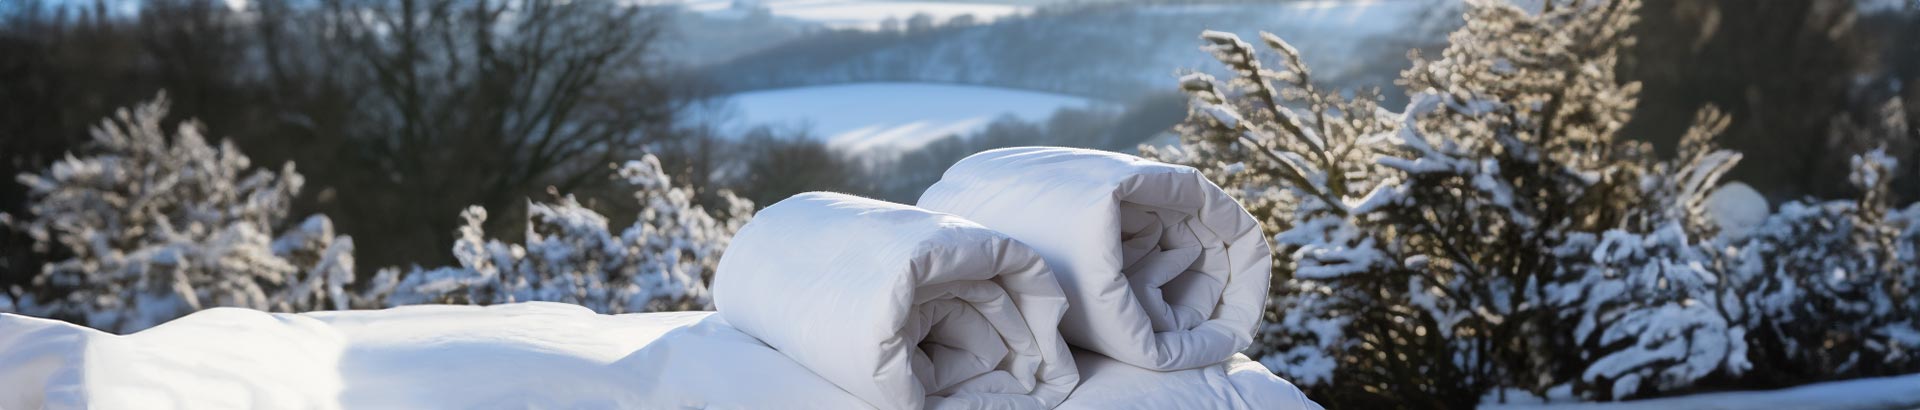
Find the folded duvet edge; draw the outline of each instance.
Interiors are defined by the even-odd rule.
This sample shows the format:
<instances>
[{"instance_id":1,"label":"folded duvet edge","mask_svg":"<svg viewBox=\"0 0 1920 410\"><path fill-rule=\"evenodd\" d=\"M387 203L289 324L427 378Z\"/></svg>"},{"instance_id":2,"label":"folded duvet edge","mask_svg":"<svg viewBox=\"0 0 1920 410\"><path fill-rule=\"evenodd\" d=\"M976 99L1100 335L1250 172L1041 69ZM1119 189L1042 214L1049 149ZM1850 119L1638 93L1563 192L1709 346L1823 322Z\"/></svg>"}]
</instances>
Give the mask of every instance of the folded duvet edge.
<instances>
[{"instance_id":1,"label":"folded duvet edge","mask_svg":"<svg viewBox=\"0 0 1920 410\"><path fill-rule=\"evenodd\" d=\"M858 397L882 408L958 407L971 408L1047 408L1061 403L1079 380L1071 358L1057 328L1067 304L1060 287L1038 255L1013 239L961 218L914 207L841 194L815 192L797 195L766 208L736 234L714 280L715 307L726 321Z\"/></svg>"},{"instance_id":2,"label":"folded duvet edge","mask_svg":"<svg viewBox=\"0 0 1920 410\"><path fill-rule=\"evenodd\" d=\"M981 152L955 163L919 200L920 207L955 214L1009 235L1039 251L1060 280L1073 307L1063 321L1063 332L1070 343L1139 367L1161 370L1178 370L1214 364L1249 346L1264 307L1271 274L1271 249L1257 221L1235 200L1191 167L1160 163L1128 155L1084 149L1048 147L1014 147ZM1144 213L1176 221L1166 225L1201 242L1204 253L1184 275L1200 274L1198 280L1163 279L1156 283L1141 284L1142 277L1122 273L1145 258L1122 243L1141 224L1127 218ZM1218 287L1218 293L1195 299L1207 289L1194 290L1193 282ZM1194 312L1204 312L1205 321L1166 319ZM1173 321L1182 326L1167 329Z\"/></svg>"}]
</instances>

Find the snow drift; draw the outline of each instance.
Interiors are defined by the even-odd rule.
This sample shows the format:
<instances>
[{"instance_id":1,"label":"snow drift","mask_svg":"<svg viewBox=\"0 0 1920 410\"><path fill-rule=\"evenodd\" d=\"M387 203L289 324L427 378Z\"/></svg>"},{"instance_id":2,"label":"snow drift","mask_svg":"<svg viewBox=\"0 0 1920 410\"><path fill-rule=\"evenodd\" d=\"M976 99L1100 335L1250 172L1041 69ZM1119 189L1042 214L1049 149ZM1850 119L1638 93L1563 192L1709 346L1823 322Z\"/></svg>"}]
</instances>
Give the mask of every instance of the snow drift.
<instances>
[{"instance_id":1,"label":"snow drift","mask_svg":"<svg viewBox=\"0 0 1920 410\"><path fill-rule=\"evenodd\" d=\"M930 210L952 213L1007 234L1038 251L1060 279L1071 307L1061 329L1069 343L1145 369L1178 371L1222 362L1249 346L1265 303L1271 268L1270 249L1256 221L1230 197L1191 167L1164 164L1122 154L1071 148L1023 147L986 151L959 161L920 198L919 205Z\"/></svg>"},{"instance_id":2,"label":"snow drift","mask_svg":"<svg viewBox=\"0 0 1920 410\"><path fill-rule=\"evenodd\" d=\"M718 267L714 285L715 306L724 320L870 404L885 408L1050 408L1063 401L1079 380L1067 347L1055 329L1067 305L1059 286L1039 256L1009 237L960 218L908 206L840 194L804 193L767 207L737 233Z\"/></svg>"}]
</instances>

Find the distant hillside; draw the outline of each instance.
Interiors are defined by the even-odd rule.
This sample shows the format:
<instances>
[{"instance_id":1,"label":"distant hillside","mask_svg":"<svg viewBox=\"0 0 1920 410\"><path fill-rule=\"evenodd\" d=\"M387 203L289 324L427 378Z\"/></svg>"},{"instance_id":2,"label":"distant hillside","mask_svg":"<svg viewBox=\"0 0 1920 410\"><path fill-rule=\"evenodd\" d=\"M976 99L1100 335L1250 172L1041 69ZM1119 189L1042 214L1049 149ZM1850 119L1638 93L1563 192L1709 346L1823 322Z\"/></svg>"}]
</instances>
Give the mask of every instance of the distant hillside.
<instances>
[{"instance_id":1,"label":"distant hillside","mask_svg":"<svg viewBox=\"0 0 1920 410\"><path fill-rule=\"evenodd\" d=\"M1280 35L1306 54L1318 77L1340 87L1388 86L1406 64L1403 53L1410 47L1431 46L1413 39L1431 41L1458 23L1447 17L1454 3L1442 0L1401 0L1397 1L1321 1L1274 4L1096 5L1044 8L1030 16L1002 18L989 24L934 25L879 32L846 30L817 32L722 63L704 70L734 91L837 83L886 81L963 83L1036 90L1122 100L1173 87L1177 67L1210 67L1210 57L1198 50L1197 34L1206 29L1234 31L1250 38L1263 29Z\"/></svg>"},{"instance_id":2,"label":"distant hillside","mask_svg":"<svg viewBox=\"0 0 1920 410\"><path fill-rule=\"evenodd\" d=\"M1087 108L1118 105L1089 99L1046 93L977 86L912 83L863 83L804 87L743 93L732 96L735 112L728 122L733 127L767 126L786 129L797 129L839 151L851 154L863 154L877 150L894 152L914 150L941 138L974 134L1002 116L1033 122L1041 121L1063 108Z\"/></svg>"}]
</instances>

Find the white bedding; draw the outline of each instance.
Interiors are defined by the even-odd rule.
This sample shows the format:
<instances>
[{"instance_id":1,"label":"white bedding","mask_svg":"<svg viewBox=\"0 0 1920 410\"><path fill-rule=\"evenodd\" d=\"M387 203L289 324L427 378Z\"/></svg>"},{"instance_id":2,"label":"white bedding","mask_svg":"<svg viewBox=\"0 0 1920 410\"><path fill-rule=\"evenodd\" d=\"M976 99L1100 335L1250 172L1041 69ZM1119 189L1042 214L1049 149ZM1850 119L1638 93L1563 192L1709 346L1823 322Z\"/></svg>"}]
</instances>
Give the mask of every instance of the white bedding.
<instances>
[{"instance_id":1,"label":"white bedding","mask_svg":"<svg viewBox=\"0 0 1920 410\"><path fill-rule=\"evenodd\" d=\"M1321 406L1308 399L1297 387L1273 374L1263 366L1240 354L1235 354L1227 361L1197 368L1174 371L1154 371L1130 365L1090 351L1075 349L1074 354L1083 378L1081 386L1057 410L1104 410L1209 409L1254 410L1323 410Z\"/></svg>"},{"instance_id":2,"label":"white bedding","mask_svg":"<svg viewBox=\"0 0 1920 410\"><path fill-rule=\"evenodd\" d=\"M919 207L958 215L1009 235L1039 252L1059 277L1071 305L1061 330L1069 343L1139 367L1157 370L1184 370L1221 363L1249 346L1265 303L1271 268L1270 248L1257 222L1234 200L1192 168L1160 163L1122 154L1071 148L1025 147L982 151L957 163L919 199Z\"/></svg>"},{"instance_id":3,"label":"white bedding","mask_svg":"<svg viewBox=\"0 0 1920 410\"><path fill-rule=\"evenodd\" d=\"M887 409L948 408L1044 409L1058 405L1080 380L1067 348L1056 329L1067 304L1059 285L1038 255L1012 239L964 219L903 205L833 193L804 193L767 207L737 233L719 264L713 287L716 309L727 322L872 405Z\"/></svg>"},{"instance_id":4,"label":"white bedding","mask_svg":"<svg viewBox=\"0 0 1920 410\"><path fill-rule=\"evenodd\" d=\"M667 333L619 363L619 367L640 377L631 387L638 396L647 398L641 409L794 409L847 410L874 409L872 405L849 393L764 344L728 325L719 315L701 311L703 319Z\"/></svg>"},{"instance_id":5,"label":"white bedding","mask_svg":"<svg viewBox=\"0 0 1920 410\"><path fill-rule=\"evenodd\" d=\"M290 314L224 308L203 311L136 334L119 336L54 321L0 313L0 409L238 409L271 408L556 409L867 409L873 407L750 336L732 328L712 312L599 315L578 306L533 302L491 306L412 306L384 310ZM1083 351L1074 351L1085 379L1058 409L1317 409L1309 404L1295 406L1299 391L1251 361L1235 361L1176 372L1147 371Z\"/></svg>"},{"instance_id":6,"label":"white bedding","mask_svg":"<svg viewBox=\"0 0 1920 410\"><path fill-rule=\"evenodd\" d=\"M455 409L478 408L653 408L637 387L648 369L616 366L618 362L666 333L706 317L709 312L600 315L575 305L536 302L485 307L426 305L383 310L289 314L230 308L208 309L128 336L115 335L56 321L0 313L0 386L0 409L315 409L390 408Z\"/></svg>"}]
</instances>

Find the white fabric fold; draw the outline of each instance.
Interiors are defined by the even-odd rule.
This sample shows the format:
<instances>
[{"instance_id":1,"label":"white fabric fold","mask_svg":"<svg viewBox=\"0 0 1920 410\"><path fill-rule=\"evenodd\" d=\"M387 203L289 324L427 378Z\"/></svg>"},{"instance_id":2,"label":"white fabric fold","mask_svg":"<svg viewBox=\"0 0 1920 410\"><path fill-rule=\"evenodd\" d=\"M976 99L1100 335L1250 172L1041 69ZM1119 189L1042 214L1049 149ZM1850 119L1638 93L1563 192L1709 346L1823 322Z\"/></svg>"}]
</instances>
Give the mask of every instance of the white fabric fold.
<instances>
[{"instance_id":1,"label":"white fabric fold","mask_svg":"<svg viewBox=\"0 0 1920 410\"><path fill-rule=\"evenodd\" d=\"M703 319L668 332L614 365L625 373L636 375L637 381L630 385L635 395L646 398L636 407L646 409L704 409L715 410L784 409L857 410L874 408L754 338L731 327L719 315L702 313Z\"/></svg>"},{"instance_id":2,"label":"white fabric fold","mask_svg":"<svg viewBox=\"0 0 1920 410\"><path fill-rule=\"evenodd\" d=\"M0 382L0 409L344 409L367 408L449 409L494 408L672 408L642 394L642 380L668 379L683 375L651 375L644 369L614 365L669 331L697 322L710 312L600 315L580 306L537 302L491 306L413 306L373 311L350 311L295 314L224 308L204 310L134 334L116 335L61 322L0 313ZM800 368L795 363L768 362L769 369ZM732 392L727 385L708 385L704 392ZM669 388L695 388L692 383L680 382Z\"/></svg>"},{"instance_id":3,"label":"white fabric fold","mask_svg":"<svg viewBox=\"0 0 1920 410\"><path fill-rule=\"evenodd\" d=\"M964 217L1013 237L1042 255L1061 282L1071 307L1061 325L1067 342L1136 366L1156 370L1182 370L1221 363L1250 345L1263 310L1270 279L1270 247L1257 222L1240 205L1193 168L1155 162L1122 154L1073 148L1025 147L986 151L959 161L919 198L919 207Z\"/></svg>"},{"instance_id":4,"label":"white fabric fold","mask_svg":"<svg viewBox=\"0 0 1920 410\"><path fill-rule=\"evenodd\" d=\"M898 204L833 193L805 193L767 207L737 233L718 266L713 288L716 308L725 321L870 404L883 409L953 408L1049 408L1059 404L1079 381L1069 352L1056 329L1067 304L1059 285L1039 256L1013 239L961 218Z\"/></svg>"},{"instance_id":5,"label":"white fabric fold","mask_svg":"<svg viewBox=\"0 0 1920 410\"><path fill-rule=\"evenodd\" d=\"M1174 371L1155 371L1132 366L1092 352L1075 349L1074 354L1083 379L1082 385L1057 410L1143 410L1200 408L1231 410L1324 410L1289 382L1274 375L1263 366L1241 354L1236 354L1226 361L1198 368Z\"/></svg>"},{"instance_id":6,"label":"white fabric fold","mask_svg":"<svg viewBox=\"0 0 1920 410\"><path fill-rule=\"evenodd\" d=\"M465 409L474 408L711 409L869 409L873 406L709 312L598 315L578 306L534 302L491 306L418 306L383 310L290 314L224 308L200 312L133 335L118 336L56 321L0 313L0 405L3 409L166 408L221 409L282 408L323 409L356 408ZM1083 351L1073 352L1083 380L1058 409L1313 409L1296 388L1244 358L1201 368L1170 372L1148 371Z\"/></svg>"}]
</instances>

